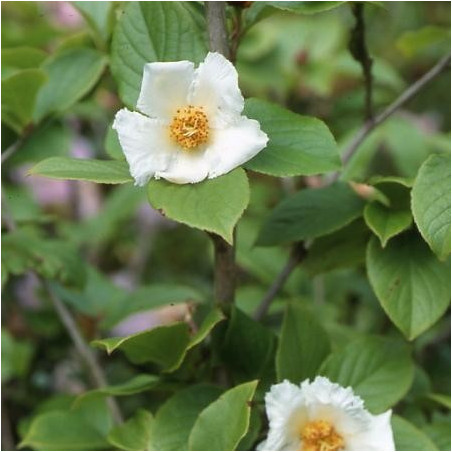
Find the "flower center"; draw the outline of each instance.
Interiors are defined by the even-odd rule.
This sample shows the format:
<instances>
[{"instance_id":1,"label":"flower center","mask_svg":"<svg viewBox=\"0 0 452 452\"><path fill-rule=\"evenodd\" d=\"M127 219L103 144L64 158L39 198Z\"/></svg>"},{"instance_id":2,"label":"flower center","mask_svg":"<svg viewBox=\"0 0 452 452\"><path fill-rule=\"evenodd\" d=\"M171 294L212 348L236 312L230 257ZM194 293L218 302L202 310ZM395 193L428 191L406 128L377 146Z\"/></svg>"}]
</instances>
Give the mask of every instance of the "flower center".
<instances>
[{"instance_id":1,"label":"flower center","mask_svg":"<svg viewBox=\"0 0 452 452\"><path fill-rule=\"evenodd\" d=\"M191 150L206 142L209 137L209 126L207 117L202 107L190 106L178 109L169 126L170 137L180 145L184 150Z\"/></svg>"},{"instance_id":2,"label":"flower center","mask_svg":"<svg viewBox=\"0 0 452 452\"><path fill-rule=\"evenodd\" d=\"M332 424L323 420L318 420L316 421L312 421L305 424L300 433L301 443L301 450L308 451L342 451L345 445L342 436L338 434Z\"/></svg>"}]
</instances>

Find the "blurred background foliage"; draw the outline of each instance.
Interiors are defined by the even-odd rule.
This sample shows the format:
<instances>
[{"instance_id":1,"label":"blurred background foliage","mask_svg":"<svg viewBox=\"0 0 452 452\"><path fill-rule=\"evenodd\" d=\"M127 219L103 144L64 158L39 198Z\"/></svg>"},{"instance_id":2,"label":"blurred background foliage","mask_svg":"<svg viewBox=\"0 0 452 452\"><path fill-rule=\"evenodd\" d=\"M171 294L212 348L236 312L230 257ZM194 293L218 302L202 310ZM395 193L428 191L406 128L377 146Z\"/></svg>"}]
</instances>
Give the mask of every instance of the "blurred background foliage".
<instances>
[{"instance_id":1,"label":"blurred background foliage","mask_svg":"<svg viewBox=\"0 0 452 452\"><path fill-rule=\"evenodd\" d=\"M2 99L8 96L12 77L24 70L34 71L43 64L52 67L53 55L66 52L87 70L74 73L73 102L47 118L22 142L20 148L2 166L2 215L22 227L20 236L5 238L11 242L2 255L2 408L14 443L26 431L30 416L57 406L62 407L91 385L32 268L43 277L62 276L53 288L74 313L84 336L89 340L110 335L125 335L178 319L192 320L211 298L212 251L206 234L168 220L149 207L144 191L130 185L112 186L76 181L58 181L26 175L31 166L46 157L59 155L86 158L122 157L118 142L110 127L114 115L121 105L107 62L113 23L122 13L123 2L97 2L97 7L79 2L2 2ZM312 16L281 11L272 15L256 1L245 11L240 30L243 34L236 58L241 87L246 97L267 98L301 114L317 116L327 123L342 149L363 122L363 88L361 66L351 56L348 45L354 20L349 4ZM450 50L450 2L367 2L365 13L368 47L374 59L374 105L378 112ZM276 329L280 325L284 303L292 299L312 308L327 328L334 348L339 348L354 336L375 333L398 338L400 334L385 316L367 280L363 264L368 231L362 243L357 239L352 257L341 262L316 261L298 267L272 307L268 323ZM373 132L346 167L345 178L363 182L372 174L395 175L413 178L427 155L450 148L450 75L445 73L418 95L416 99ZM287 260L289 247L253 247L263 218L283 197L301 187L319 185L317 177L278 179L251 173L251 202L237 229L237 257L239 268L237 304L245 313L252 313ZM444 401L431 394L450 394L450 319L448 314L413 342L416 373L411 392L398 406L396 411L426 433L443 450L448 450L450 419ZM119 354L102 361L110 382L114 384L135 375L137 369ZM2 153L20 138L24 121L2 112ZM130 416L144 400L138 395L120 400L125 414ZM175 383L191 379L190 361L176 374ZM144 403L152 410L161 400L149 396ZM82 88L77 88L77 77L87 77ZM230 25L233 33L239 25L232 19Z\"/></svg>"}]
</instances>

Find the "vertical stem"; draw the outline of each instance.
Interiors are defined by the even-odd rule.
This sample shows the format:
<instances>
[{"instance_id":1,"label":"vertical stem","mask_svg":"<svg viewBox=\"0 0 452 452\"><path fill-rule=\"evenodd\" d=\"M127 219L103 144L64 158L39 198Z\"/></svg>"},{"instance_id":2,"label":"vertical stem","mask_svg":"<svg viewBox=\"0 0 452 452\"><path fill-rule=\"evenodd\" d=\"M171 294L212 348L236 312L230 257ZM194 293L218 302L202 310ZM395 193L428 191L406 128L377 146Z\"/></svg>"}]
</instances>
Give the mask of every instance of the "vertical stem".
<instances>
[{"instance_id":1,"label":"vertical stem","mask_svg":"<svg viewBox=\"0 0 452 452\"><path fill-rule=\"evenodd\" d=\"M215 234L210 234L214 247L215 258L214 281L214 293L215 303L219 305L226 314L234 302L235 294L235 281L236 277L235 254L234 245L230 245L221 237ZM226 2L222 1L205 1L207 23L209 39L209 46L211 51L219 52L227 58L230 58L230 51L226 26L226 17L225 10Z\"/></svg>"},{"instance_id":2,"label":"vertical stem","mask_svg":"<svg viewBox=\"0 0 452 452\"><path fill-rule=\"evenodd\" d=\"M230 51L226 26L226 17L225 10L226 2L222 1L205 1L207 23L209 39L209 46L211 51L220 53L229 59L230 57Z\"/></svg>"}]
</instances>

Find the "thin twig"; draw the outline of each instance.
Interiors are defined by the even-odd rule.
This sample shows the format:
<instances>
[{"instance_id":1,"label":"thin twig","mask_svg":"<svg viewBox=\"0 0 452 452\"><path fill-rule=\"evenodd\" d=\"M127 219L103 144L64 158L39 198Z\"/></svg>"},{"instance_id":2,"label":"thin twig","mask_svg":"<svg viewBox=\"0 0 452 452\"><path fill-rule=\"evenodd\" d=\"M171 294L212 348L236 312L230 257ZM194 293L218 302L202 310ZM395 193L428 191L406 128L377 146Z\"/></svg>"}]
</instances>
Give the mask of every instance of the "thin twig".
<instances>
[{"instance_id":1,"label":"thin twig","mask_svg":"<svg viewBox=\"0 0 452 452\"><path fill-rule=\"evenodd\" d=\"M364 7L364 3L357 3L352 7L356 22L351 34L349 49L353 56L361 65L364 77L365 93L364 112L366 120L370 120L373 116L372 93L372 67L373 61L369 54L366 42L365 31L365 24L363 11Z\"/></svg>"},{"instance_id":2,"label":"thin twig","mask_svg":"<svg viewBox=\"0 0 452 452\"><path fill-rule=\"evenodd\" d=\"M104 374L92 351L82 336L70 312L61 300L56 295L52 287L48 281L42 279L42 283L59 317L70 337L78 353L87 366L91 374L96 387L102 388L108 385ZM111 396L107 399L113 418L118 423L123 423L123 418L120 410L115 400Z\"/></svg>"},{"instance_id":3,"label":"thin twig","mask_svg":"<svg viewBox=\"0 0 452 452\"><path fill-rule=\"evenodd\" d=\"M230 58L230 52L226 24L226 16L225 12L226 2L222 1L205 1L207 25L209 38L209 47L212 52L219 52L227 58Z\"/></svg>"},{"instance_id":4,"label":"thin twig","mask_svg":"<svg viewBox=\"0 0 452 452\"><path fill-rule=\"evenodd\" d=\"M48 281L38 277L51 300L57 314L69 335L78 353L85 363L91 374L95 387L102 388L108 385L106 378L100 365L97 361L94 354L85 341L79 331L75 321L70 312L59 298L57 297ZM2 190L2 216L6 226L9 231L15 231L17 227L16 223L9 211L3 189ZM115 400L111 396L107 400L112 416L116 423L123 423L123 418L120 410Z\"/></svg>"},{"instance_id":5,"label":"thin twig","mask_svg":"<svg viewBox=\"0 0 452 452\"><path fill-rule=\"evenodd\" d=\"M342 157L342 161L344 165L349 161L362 143L373 130L382 123L402 106L413 98L430 82L443 72L446 68L450 67L451 56L449 54L443 58L430 70L408 88L391 104L382 112L373 119L366 122L356 134L347 148L344 152ZM340 175L338 171L329 178L329 183L336 181Z\"/></svg>"},{"instance_id":6,"label":"thin twig","mask_svg":"<svg viewBox=\"0 0 452 452\"><path fill-rule=\"evenodd\" d=\"M357 133L344 153L342 159L344 164L348 162L360 145L373 130L383 122L403 105L414 97L431 81L450 65L451 56L449 55L443 58L429 71L412 85L404 92L390 105L385 110L372 120L368 120ZM255 313L255 318L259 319L263 318L272 302L284 285L291 273L297 266L302 261L303 257L297 262L294 261L293 255L296 245L294 245L292 252L286 264L277 277L262 300L258 308ZM331 175L327 180L327 185L335 182L341 173L337 172Z\"/></svg>"},{"instance_id":7,"label":"thin twig","mask_svg":"<svg viewBox=\"0 0 452 452\"><path fill-rule=\"evenodd\" d=\"M261 320L266 314L272 302L283 286L293 271L304 258L306 251L303 244L297 243L292 249L288 260L281 272L280 272L256 309L253 316L255 320Z\"/></svg>"}]
</instances>

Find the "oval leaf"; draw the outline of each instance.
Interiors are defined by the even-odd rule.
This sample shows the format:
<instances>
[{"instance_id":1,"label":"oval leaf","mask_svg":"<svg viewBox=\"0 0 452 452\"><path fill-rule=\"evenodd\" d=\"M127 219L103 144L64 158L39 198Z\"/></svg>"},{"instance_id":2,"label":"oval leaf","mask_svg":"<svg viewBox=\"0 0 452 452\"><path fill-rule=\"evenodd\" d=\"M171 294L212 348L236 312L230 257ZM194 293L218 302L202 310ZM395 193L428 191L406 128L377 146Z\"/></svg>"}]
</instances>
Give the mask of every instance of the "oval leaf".
<instances>
[{"instance_id":1,"label":"oval leaf","mask_svg":"<svg viewBox=\"0 0 452 452\"><path fill-rule=\"evenodd\" d=\"M56 179L77 180L84 180L98 183L113 184L119 184L134 181L130 175L127 163L122 161L97 160L91 159L78 159L66 157L53 157L42 161L32 168L29 173Z\"/></svg>"},{"instance_id":2,"label":"oval leaf","mask_svg":"<svg viewBox=\"0 0 452 452\"><path fill-rule=\"evenodd\" d=\"M150 204L156 209L169 218L196 228L216 233L224 238L227 242L232 243L233 239L233 228L243 213L249 202L249 186L247 177L243 169L239 168L223 176L198 183L180 185L161 180L151 180L148 186L148 196Z\"/></svg>"},{"instance_id":3,"label":"oval leaf","mask_svg":"<svg viewBox=\"0 0 452 452\"><path fill-rule=\"evenodd\" d=\"M299 115L276 105L257 99L247 99L244 114L251 118L258 120L263 131L267 133L269 140L266 148L244 165L248 169L270 175L278 176L314 175L340 169L341 163L336 143L331 133L325 124L318 119Z\"/></svg>"},{"instance_id":4,"label":"oval leaf","mask_svg":"<svg viewBox=\"0 0 452 452\"><path fill-rule=\"evenodd\" d=\"M203 450L208 451L212 450L223 451L235 450L240 440L244 437L248 430L250 421L250 404L257 386L257 380L234 387L226 392L201 412L194 425L189 437L189 450Z\"/></svg>"},{"instance_id":5,"label":"oval leaf","mask_svg":"<svg viewBox=\"0 0 452 452\"><path fill-rule=\"evenodd\" d=\"M396 449L398 451L435 451L439 449L437 447L428 436L408 421L400 416L393 415L391 421Z\"/></svg>"},{"instance_id":6,"label":"oval leaf","mask_svg":"<svg viewBox=\"0 0 452 452\"><path fill-rule=\"evenodd\" d=\"M314 238L322 236L341 228L360 216L363 210L364 202L346 183L338 182L328 187L316 189L304 189L285 199L273 210L261 229L257 241L257 245L266 246L278 245L284 243Z\"/></svg>"},{"instance_id":7,"label":"oval leaf","mask_svg":"<svg viewBox=\"0 0 452 452\"><path fill-rule=\"evenodd\" d=\"M331 380L345 387L350 386L356 394L363 398L366 408L375 413L380 413L390 408L404 396L411 386L414 374L414 367L410 355L408 347L400 341L388 340L376 337L369 337L354 341L341 350L332 353L323 364L319 373L326 376Z\"/></svg>"},{"instance_id":8,"label":"oval leaf","mask_svg":"<svg viewBox=\"0 0 452 452\"><path fill-rule=\"evenodd\" d=\"M393 322L405 335L408 339L412 340L436 322L448 307L450 298L450 264L441 264L418 235L410 231L392 239L385 249L382 249L376 238L370 241L367 252L367 269L371 284L383 308Z\"/></svg>"},{"instance_id":9,"label":"oval leaf","mask_svg":"<svg viewBox=\"0 0 452 452\"><path fill-rule=\"evenodd\" d=\"M125 8L114 31L112 46L112 70L119 86L119 91L121 98L125 104L131 107L135 106L141 86L144 65L149 62L189 60L197 63L201 61L207 52L207 48L204 38L205 25L203 16L197 12L189 2L130 2Z\"/></svg>"},{"instance_id":10,"label":"oval leaf","mask_svg":"<svg viewBox=\"0 0 452 452\"><path fill-rule=\"evenodd\" d=\"M412 192L412 209L415 221L421 234L436 255L443 261L450 254L451 248L451 160L450 155L431 155L421 167L415 181Z\"/></svg>"},{"instance_id":11,"label":"oval leaf","mask_svg":"<svg viewBox=\"0 0 452 452\"><path fill-rule=\"evenodd\" d=\"M330 342L327 334L322 327L311 313L298 304L293 303L289 303L286 309L283 322L281 336L276 357L276 367L278 382L287 379L297 384L306 379L315 377L318 369L330 351Z\"/></svg>"}]
</instances>

